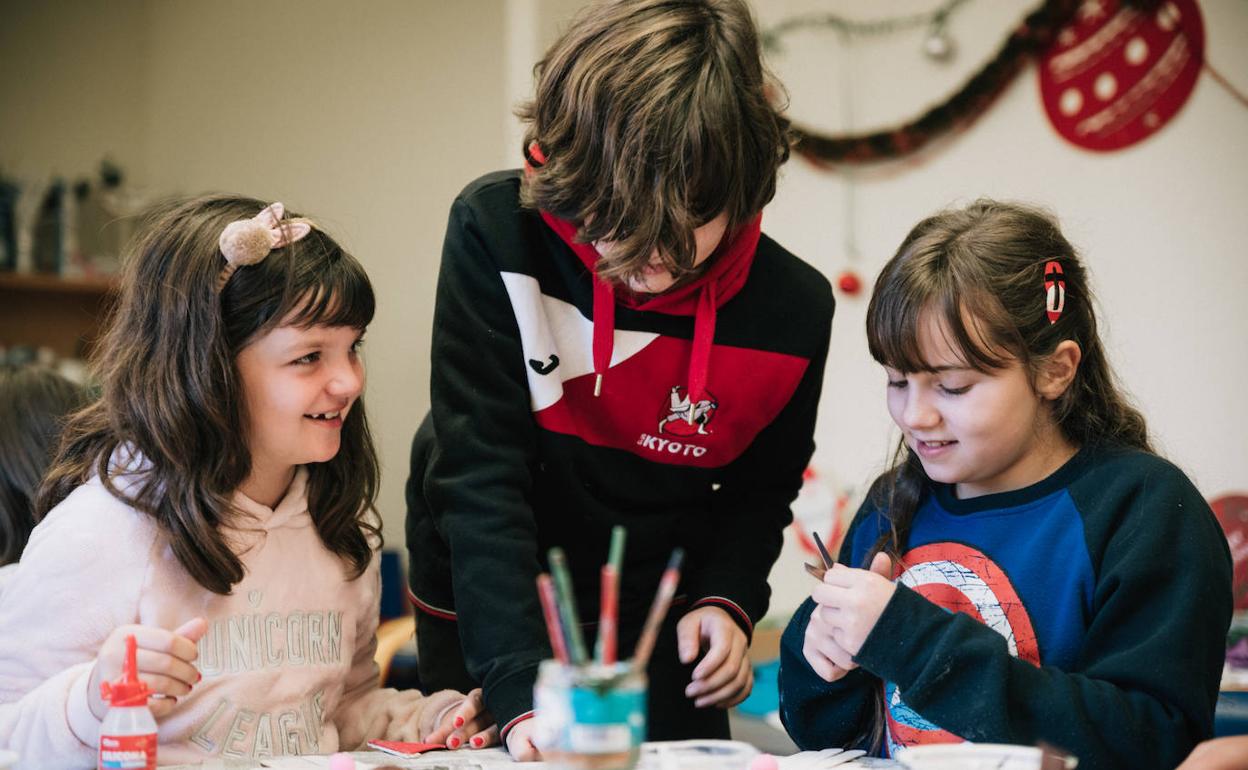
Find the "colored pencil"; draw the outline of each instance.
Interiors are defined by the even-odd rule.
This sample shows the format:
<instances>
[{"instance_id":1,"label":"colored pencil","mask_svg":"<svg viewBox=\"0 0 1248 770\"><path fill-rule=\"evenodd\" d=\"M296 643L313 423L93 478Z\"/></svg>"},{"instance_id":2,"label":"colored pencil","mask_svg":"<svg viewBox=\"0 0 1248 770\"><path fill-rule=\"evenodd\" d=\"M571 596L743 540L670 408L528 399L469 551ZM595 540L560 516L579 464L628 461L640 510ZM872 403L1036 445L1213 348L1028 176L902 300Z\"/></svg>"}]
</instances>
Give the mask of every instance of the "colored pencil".
<instances>
[{"instance_id":1,"label":"colored pencil","mask_svg":"<svg viewBox=\"0 0 1248 770\"><path fill-rule=\"evenodd\" d=\"M613 665L617 662L618 626L618 573L610 563L601 567L600 600L600 608L596 654L598 662L605 665Z\"/></svg>"},{"instance_id":2,"label":"colored pencil","mask_svg":"<svg viewBox=\"0 0 1248 770\"><path fill-rule=\"evenodd\" d=\"M626 534L625 527L616 525L612 530L609 551L608 563L615 568L617 576L622 575L622 565Z\"/></svg>"},{"instance_id":3,"label":"colored pencil","mask_svg":"<svg viewBox=\"0 0 1248 770\"><path fill-rule=\"evenodd\" d=\"M596 659L601 663L607 665L614 665L618 658L618 602L624 547L626 532L625 528L617 525L612 530L609 549L608 562L601 570L599 623L595 654Z\"/></svg>"},{"instance_id":4,"label":"colored pencil","mask_svg":"<svg viewBox=\"0 0 1248 770\"><path fill-rule=\"evenodd\" d=\"M571 664L582 665L587 661L586 649L579 621L574 592L565 554L561 548L554 547L547 553L555 586L560 613L568 643Z\"/></svg>"},{"instance_id":5,"label":"colored pencil","mask_svg":"<svg viewBox=\"0 0 1248 770\"><path fill-rule=\"evenodd\" d=\"M680 569L684 556L684 549L676 548L673 552L668 564L661 577L658 588L642 630L634 655L632 665L634 670L639 672L644 670L653 651L661 625L669 609L680 578Z\"/></svg>"},{"instance_id":6,"label":"colored pencil","mask_svg":"<svg viewBox=\"0 0 1248 770\"><path fill-rule=\"evenodd\" d=\"M561 663L567 664L569 660L568 650L559 616L559 612L554 583L549 573L540 573L537 578L537 586L546 625L555 657Z\"/></svg>"},{"instance_id":7,"label":"colored pencil","mask_svg":"<svg viewBox=\"0 0 1248 770\"><path fill-rule=\"evenodd\" d=\"M818 532L812 531L812 535L817 548L824 565L824 569L830 569L834 566L835 562L820 538Z\"/></svg>"}]
</instances>

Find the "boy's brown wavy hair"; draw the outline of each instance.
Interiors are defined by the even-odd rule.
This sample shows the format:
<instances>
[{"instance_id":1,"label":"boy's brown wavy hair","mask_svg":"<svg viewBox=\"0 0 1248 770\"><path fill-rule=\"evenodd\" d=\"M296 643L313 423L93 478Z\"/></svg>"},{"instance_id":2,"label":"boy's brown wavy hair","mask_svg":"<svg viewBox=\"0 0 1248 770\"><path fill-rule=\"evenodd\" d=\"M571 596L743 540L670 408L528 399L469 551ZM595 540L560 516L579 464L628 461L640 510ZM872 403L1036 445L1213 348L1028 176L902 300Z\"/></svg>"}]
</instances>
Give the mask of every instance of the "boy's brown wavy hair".
<instances>
[{"instance_id":1,"label":"boy's brown wavy hair","mask_svg":"<svg viewBox=\"0 0 1248 770\"><path fill-rule=\"evenodd\" d=\"M522 184L521 203L578 223L583 242L612 241L617 247L599 262L596 272L605 279L621 282L638 275L655 252L677 280L694 272L694 229L726 212L729 234L754 217L774 196L778 169L790 155L789 123L768 100L768 92L782 93L762 64L759 37L748 7L740 0L614 0L585 7L536 66L536 96L516 113L527 123L525 149L535 143L546 158Z\"/></svg>"}]
</instances>

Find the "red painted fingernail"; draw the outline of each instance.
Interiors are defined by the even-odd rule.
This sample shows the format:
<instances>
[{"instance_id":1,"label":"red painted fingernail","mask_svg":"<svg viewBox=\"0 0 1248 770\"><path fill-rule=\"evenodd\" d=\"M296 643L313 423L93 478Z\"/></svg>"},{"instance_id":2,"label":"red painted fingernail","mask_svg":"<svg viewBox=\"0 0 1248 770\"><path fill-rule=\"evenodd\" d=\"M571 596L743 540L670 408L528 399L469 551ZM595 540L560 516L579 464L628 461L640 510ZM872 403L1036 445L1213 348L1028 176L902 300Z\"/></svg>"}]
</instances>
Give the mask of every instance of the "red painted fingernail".
<instances>
[{"instance_id":1,"label":"red painted fingernail","mask_svg":"<svg viewBox=\"0 0 1248 770\"><path fill-rule=\"evenodd\" d=\"M457 716L454 721L454 727L459 728L463 726L465 722L464 718L461 716Z\"/></svg>"},{"instance_id":2,"label":"red painted fingernail","mask_svg":"<svg viewBox=\"0 0 1248 770\"><path fill-rule=\"evenodd\" d=\"M484 739L480 736L476 736L471 739L472 746L479 748L484 744Z\"/></svg>"},{"instance_id":3,"label":"red painted fingernail","mask_svg":"<svg viewBox=\"0 0 1248 770\"><path fill-rule=\"evenodd\" d=\"M451 749L455 749L460 746L462 742L460 738L456 736L452 736L449 741L449 745Z\"/></svg>"}]
</instances>

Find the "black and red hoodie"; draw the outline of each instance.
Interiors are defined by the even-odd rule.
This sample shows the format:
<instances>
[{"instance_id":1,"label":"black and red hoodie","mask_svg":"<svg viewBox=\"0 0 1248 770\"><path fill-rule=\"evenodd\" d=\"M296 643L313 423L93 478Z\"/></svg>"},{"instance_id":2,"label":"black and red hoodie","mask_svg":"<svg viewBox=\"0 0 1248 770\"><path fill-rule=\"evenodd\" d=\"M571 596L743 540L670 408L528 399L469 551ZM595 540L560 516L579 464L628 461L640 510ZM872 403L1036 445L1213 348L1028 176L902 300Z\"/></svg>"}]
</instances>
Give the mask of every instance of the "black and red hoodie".
<instances>
[{"instance_id":1,"label":"black and red hoodie","mask_svg":"<svg viewBox=\"0 0 1248 770\"><path fill-rule=\"evenodd\" d=\"M627 296L595 278L592 247L572 242L575 226L519 205L520 171L491 173L470 184L452 205L438 282L432 346L432 437L408 484L412 599L426 613L457 620L468 670L483 686L488 707L503 728L530 711L537 663L551 654L534 581L551 546L562 546L568 555L582 620L596 618L599 567L606 561L611 527L622 524L629 531L620 592L620 627L640 625L671 550L680 545L688 551L681 585L682 609L712 604L723 608L749 633L768 607L768 572L781 550L782 534L809 459L834 306L830 285L822 275L758 231L757 220L728 236L695 282L654 298Z\"/></svg>"}]
</instances>

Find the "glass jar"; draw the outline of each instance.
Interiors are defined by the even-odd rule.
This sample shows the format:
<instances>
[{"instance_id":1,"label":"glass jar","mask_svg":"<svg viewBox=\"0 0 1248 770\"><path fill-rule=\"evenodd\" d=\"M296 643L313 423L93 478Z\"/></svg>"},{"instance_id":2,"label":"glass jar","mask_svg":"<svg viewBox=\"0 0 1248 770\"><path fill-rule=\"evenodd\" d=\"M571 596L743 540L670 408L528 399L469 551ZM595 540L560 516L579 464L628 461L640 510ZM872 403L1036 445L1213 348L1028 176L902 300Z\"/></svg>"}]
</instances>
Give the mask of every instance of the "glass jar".
<instances>
[{"instance_id":1,"label":"glass jar","mask_svg":"<svg viewBox=\"0 0 1248 770\"><path fill-rule=\"evenodd\" d=\"M646 729L646 678L644 672L634 672L629 664L623 662L609 666L593 663L577 666L546 659L540 666L534 694L535 718L537 722L537 743L547 763L570 770L629 770L636 765Z\"/></svg>"}]
</instances>

